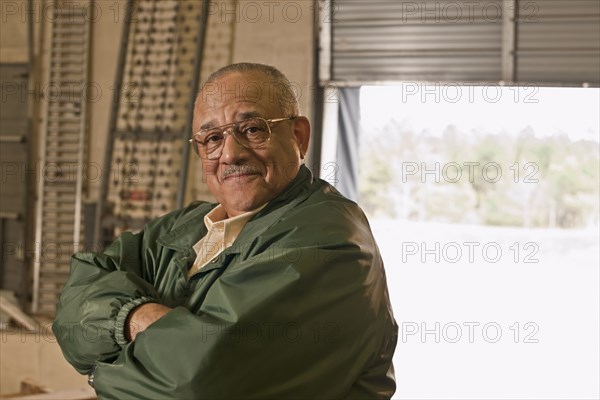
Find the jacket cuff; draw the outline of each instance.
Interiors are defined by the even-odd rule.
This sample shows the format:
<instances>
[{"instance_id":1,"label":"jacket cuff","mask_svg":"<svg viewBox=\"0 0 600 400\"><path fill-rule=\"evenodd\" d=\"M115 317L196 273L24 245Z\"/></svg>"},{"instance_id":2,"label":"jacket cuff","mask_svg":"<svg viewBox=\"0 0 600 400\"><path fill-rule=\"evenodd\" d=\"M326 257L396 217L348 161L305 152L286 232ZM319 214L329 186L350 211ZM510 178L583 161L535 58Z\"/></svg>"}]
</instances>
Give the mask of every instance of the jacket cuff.
<instances>
[{"instance_id":1,"label":"jacket cuff","mask_svg":"<svg viewBox=\"0 0 600 400\"><path fill-rule=\"evenodd\" d=\"M157 301L150 297L143 296L143 297L138 298L131 300L123 305L120 309L116 317L115 324L115 330L114 334L115 338L117 344L121 346L127 345L130 342L126 339L125 332L125 326L129 313L135 308L143 304L148 303L156 303Z\"/></svg>"}]
</instances>

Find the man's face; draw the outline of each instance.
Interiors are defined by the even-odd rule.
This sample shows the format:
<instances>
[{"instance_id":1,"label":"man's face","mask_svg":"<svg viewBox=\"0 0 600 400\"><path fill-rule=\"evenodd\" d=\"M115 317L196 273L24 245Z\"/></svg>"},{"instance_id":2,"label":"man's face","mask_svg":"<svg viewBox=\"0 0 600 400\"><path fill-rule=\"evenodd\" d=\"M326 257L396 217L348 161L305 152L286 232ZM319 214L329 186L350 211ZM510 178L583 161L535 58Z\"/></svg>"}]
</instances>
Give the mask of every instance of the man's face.
<instances>
[{"instance_id":1,"label":"man's face","mask_svg":"<svg viewBox=\"0 0 600 400\"><path fill-rule=\"evenodd\" d=\"M259 149L249 149L239 144L231 134L226 137L221 156L214 160L202 160L204 178L210 191L224 208L230 217L258 208L278 195L296 176L308 147L310 128L307 118L302 117L297 119L284 121L271 124L271 140ZM278 92L269 85L270 80L261 73L231 73L206 86L198 98L194 114L194 132L211 127L216 127L256 116L268 119L288 117L277 100Z\"/></svg>"}]
</instances>

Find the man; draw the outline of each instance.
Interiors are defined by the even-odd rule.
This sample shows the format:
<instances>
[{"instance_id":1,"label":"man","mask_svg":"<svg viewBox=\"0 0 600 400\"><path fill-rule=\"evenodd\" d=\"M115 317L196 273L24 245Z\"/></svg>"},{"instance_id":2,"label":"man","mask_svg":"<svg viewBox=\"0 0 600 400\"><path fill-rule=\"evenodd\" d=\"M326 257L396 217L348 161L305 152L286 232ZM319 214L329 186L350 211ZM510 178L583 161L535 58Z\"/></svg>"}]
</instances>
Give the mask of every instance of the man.
<instances>
[{"instance_id":1,"label":"man","mask_svg":"<svg viewBox=\"0 0 600 400\"><path fill-rule=\"evenodd\" d=\"M80 253L73 256L71 276L62 293L53 329L68 361L81 373L94 373L93 384L101 399L177 399L390 398L395 389L392 361L398 330L392 315L382 262L367 221L360 208L322 180L315 179L302 163L308 148L310 128L307 118L301 117L288 80L275 67L245 63L228 66L211 75L200 92L195 106L193 147L202 160L203 177L219 204L197 202L148 223L141 233L125 233L102 254Z\"/></svg>"}]
</instances>

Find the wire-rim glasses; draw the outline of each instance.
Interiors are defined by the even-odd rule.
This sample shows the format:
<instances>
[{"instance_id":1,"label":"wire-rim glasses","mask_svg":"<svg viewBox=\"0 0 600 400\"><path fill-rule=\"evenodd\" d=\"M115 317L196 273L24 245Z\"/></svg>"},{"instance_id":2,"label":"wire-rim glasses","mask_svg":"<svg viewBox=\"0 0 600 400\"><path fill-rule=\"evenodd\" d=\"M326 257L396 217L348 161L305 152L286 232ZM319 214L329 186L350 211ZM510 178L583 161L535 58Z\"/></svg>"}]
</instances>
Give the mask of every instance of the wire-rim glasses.
<instances>
[{"instance_id":1,"label":"wire-rim glasses","mask_svg":"<svg viewBox=\"0 0 600 400\"><path fill-rule=\"evenodd\" d=\"M221 156L225 141L228 135L233 135L234 139L241 145L249 149L257 149L262 147L269 142L272 134L271 127L272 124L297 118L296 116L282 118L268 119L260 117L254 117L240 121L212 128L203 129L195 133L189 141L192 145L197 155L203 159L214 160Z\"/></svg>"}]
</instances>

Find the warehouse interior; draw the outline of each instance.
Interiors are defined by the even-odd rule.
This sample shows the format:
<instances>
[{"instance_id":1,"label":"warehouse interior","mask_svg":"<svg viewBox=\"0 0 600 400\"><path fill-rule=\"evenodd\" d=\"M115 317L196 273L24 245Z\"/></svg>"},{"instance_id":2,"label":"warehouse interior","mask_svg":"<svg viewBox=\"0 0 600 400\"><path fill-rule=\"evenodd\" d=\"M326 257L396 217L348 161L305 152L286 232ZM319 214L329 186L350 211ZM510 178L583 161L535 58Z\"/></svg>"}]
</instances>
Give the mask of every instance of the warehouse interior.
<instances>
[{"instance_id":1,"label":"warehouse interior","mask_svg":"<svg viewBox=\"0 0 600 400\"><path fill-rule=\"evenodd\" d=\"M519 103L545 89L588 90L597 102L600 83L600 3L596 0L369 1L300 0L296 1L201 0L1 0L0 63L1 96L0 129L1 190L0 195L0 288L2 295L0 373L0 396L33 396L28 398L95 398L86 381L65 362L50 329L59 294L68 277L71 254L77 251L101 251L124 231L141 229L146 222L195 200L214 201L200 176L200 162L189 148L194 97L203 81L218 68L237 62L255 62L274 65L286 74L295 88L302 112L313 125L307 164L316 176L325 179L376 215L386 214L381 204L402 201L392 196L384 201L372 195L380 186L365 187L385 174L361 175L370 170L358 161L365 141L360 120L367 87L395 86L404 90L403 96L421 96L421 103L435 107L439 93L449 110L454 106L443 96L462 87L476 92L522 94ZM501 394L503 398L545 397L553 393L560 398L598 396L598 341L585 358L586 375L547 390L521 383ZM592 173L591 196L584 211L544 214L538 224L574 230L585 226L593 250L598 248L597 170ZM416 385L404 391L400 382L397 398L440 398L441 394ZM494 392L469 391L455 379L446 392L464 398L491 398ZM381 168L419 167L421 159L405 158L401 167L386 159ZM598 316L583 314L592 327L585 338L598 338ZM592 169L597 167L598 133L591 132ZM417 359L424 354L407 347L396 352ZM536 216L527 215L523 228L537 227ZM598 300L597 279L586 300ZM555 393L572 384L580 385L581 391ZM405 214L406 220L422 218L423 211ZM412 364L397 367L397 376L416 366ZM576 105L565 103L561 113L568 115ZM596 127L599 110L587 115ZM412 321L396 309L398 321ZM402 111L405 105L401 99L393 108ZM500 216L495 219L505 226L508 217ZM525 106L516 111L525 115L530 112ZM394 267L386 260L386 272ZM427 361L416 369L425 371ZM484 158L467 159L483 163Z\"/></svg>"}]
</instances>

